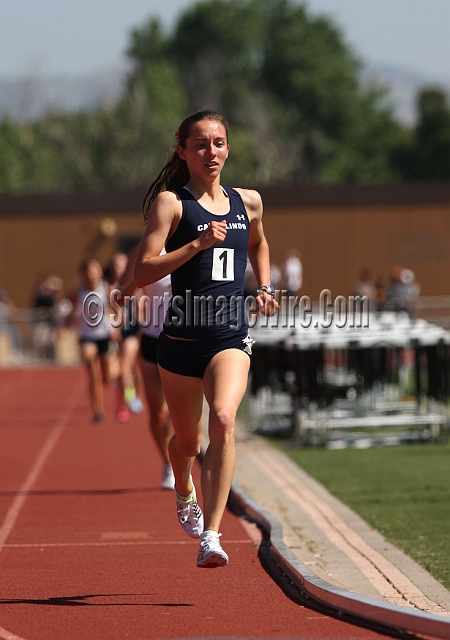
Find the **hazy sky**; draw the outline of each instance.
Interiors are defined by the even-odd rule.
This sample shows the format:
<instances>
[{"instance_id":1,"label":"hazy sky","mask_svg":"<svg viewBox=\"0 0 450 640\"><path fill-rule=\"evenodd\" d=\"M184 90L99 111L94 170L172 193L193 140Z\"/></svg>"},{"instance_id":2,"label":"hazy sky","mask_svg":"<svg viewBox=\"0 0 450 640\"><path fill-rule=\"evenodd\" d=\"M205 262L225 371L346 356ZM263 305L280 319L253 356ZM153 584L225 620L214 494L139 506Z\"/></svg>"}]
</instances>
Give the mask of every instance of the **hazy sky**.
<instances>
[{"instance_id":1,"label":"hazy sky","mask_svg":"<svg viewBox=\"0 0 450 640\"><path fill-rule=\"evenodd\" d=\"M30 73L42 75L59 74L84 74L123 64L130 31L134 27L139 26L151 15L158 16L168 27L172 26L180 11L195 3L195 0L0 0L0 77L15 77ZM437 79L450 79L450 36L450 0L306 0L312 12L332 15L340 26L345 37L362 59L370 63L391 63L408 70L421 72Z\"/></svg>"}]
</instances>

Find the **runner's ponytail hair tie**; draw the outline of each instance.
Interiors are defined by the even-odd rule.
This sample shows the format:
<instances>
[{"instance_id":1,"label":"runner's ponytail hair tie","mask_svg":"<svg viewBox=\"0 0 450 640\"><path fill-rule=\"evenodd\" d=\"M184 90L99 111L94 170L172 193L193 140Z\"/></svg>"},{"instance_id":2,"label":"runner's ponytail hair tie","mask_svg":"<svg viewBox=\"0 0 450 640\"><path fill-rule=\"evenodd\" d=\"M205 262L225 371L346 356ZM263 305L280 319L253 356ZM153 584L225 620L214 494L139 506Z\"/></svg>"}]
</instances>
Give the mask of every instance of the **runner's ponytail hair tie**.
<instances>
[{"instance_id":1,"label":"runner's ponytail hair tie","mask_svg":"<svg viewBox=\"0 0 450 640\"><path fill-rule=\"evenodd\" d=\"M174 134L177 139L179 138L179 132L177 132L179 131L175 132L175 134Z\"/></svg>"}]
</instances>

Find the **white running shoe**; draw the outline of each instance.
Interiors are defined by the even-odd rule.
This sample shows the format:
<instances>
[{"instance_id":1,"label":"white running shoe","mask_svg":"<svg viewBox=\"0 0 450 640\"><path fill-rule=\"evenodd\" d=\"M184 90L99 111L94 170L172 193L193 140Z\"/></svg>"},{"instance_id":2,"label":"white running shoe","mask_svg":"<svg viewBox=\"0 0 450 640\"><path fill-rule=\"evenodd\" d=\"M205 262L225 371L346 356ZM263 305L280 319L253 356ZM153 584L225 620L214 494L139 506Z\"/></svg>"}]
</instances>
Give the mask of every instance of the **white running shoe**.
<instances>
[{"instance_id":1,"label":"white running shoe","mask_svg":"<svg viewBox=\"0 0 450 640\"><path fill-rule=\"evenodd\" d=\"M188 535L195 538L199 538L203 531L204 521L203 514L197 502L195 487L193 488L192 497L190 500L181 500L176 492L177 511L178 519L181 525Z\"/></svg>"},{"instance_id":2,"label":"white running shoe","mask_svg":"<svg viewBox=\"0 0 450 640\"><path fill-rule=\"evenodd\" d=\"M160 485L161 489L170 489L168 490L174 489L175 484L175 480L171 464L165 464L163 471L162 480Z\"/></svg>"},{"instance_id":3,"label":"white running shoe","mask_svg":"<svg viewBox=\"0 0 450 640\"><path fill-rule=\"evenodd\" d=\"M128 406L131 411L136 414L142 413L144 409L144 406L140 398L136 396L136 397L132 398L128 403Z\"/></svg>"},{"instance_id":4,"label":"white running shoe","mask_svg":"<svg viewBox=\"0 0 450 640\"><path fill-rule=\"evenodd\" d=\"M198 567L214 568L215 567L224 566L228 564L228 556L221 546L219 538L223 535L212 530L206 530L201 536L198 549L197 562Z\"/></svg>"}]
</instances>

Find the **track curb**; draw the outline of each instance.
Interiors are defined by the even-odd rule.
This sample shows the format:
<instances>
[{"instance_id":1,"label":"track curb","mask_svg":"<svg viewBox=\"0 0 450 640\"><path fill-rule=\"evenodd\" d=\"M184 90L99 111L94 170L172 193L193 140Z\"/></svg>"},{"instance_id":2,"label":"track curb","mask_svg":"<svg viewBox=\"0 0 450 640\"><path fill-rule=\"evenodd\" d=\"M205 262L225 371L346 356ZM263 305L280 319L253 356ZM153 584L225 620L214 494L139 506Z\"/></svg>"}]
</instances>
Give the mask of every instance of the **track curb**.
<instances>
[{"instance_id":1,"label":"track curb","mask_svg":"<svg viewBox=\"0 0 450 640\"><path fill-rule=\"evenodd\" d=\"M365 626L374 625L386 627L400 633L411 632L450 640L450 619L438 615L387 603L351 592L331 584L316 574L299 559L294 554L283 541L283 528L278 519L260 505L253 497L243 490L236 478L231 487L228 507L233 511L257 525L262 532L264 543L272 561L295 586L299 589L303 596L320 605L331 609L339 616L346 614L358 618Z\"/></svg>"}]
</instances>

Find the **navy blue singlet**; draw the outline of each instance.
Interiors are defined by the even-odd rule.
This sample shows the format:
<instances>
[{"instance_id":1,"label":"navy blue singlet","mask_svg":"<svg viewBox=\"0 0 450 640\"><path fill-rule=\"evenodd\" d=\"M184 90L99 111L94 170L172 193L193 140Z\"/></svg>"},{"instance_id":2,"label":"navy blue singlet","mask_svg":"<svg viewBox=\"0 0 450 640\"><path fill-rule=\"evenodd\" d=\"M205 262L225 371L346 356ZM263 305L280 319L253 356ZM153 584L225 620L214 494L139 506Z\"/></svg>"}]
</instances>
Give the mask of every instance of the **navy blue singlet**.
<instances>
[{"instance_id":1,"label":"navy blue singlet","mask_svg":"<svg viewBox=\"0 0 450 640\"><path fill-rule=\"evenodd\" d=\"M175 191L182 201L182 216L178 226L173 235L166 244L166 251L169 253L185 245L201 235L212 220L227 222L227 234L224 242L201 251L171 274L172 288L172 298L164 324L164 333L173 336L197 339L247 334L248 326L245 310L244 289L244 272L246 267L249 230L249 220L241 197L234 189L223 187L230 200L230 211L223 215L212 214L203 207L185 187Z\"/></svg>"}]
</instances>

